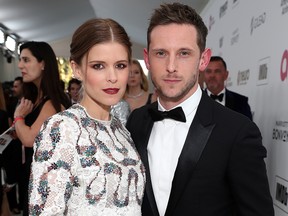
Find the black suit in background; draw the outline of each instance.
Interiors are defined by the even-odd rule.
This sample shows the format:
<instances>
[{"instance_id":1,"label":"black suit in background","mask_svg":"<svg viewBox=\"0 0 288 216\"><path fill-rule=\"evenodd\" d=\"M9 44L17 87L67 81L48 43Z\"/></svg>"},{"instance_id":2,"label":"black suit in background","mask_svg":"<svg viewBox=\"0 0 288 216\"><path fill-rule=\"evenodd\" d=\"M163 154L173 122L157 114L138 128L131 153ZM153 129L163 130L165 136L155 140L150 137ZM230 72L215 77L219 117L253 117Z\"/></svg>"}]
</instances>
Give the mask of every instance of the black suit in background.
<instances>
[{"instance_id":1,"label":"black suit in background","mask_svg":"<svg viewBox=\"0 0 288 216\"><path fill-rule=\"evenodd\" d=\"M8 117L8 113L5 111L0 109L0 134L1 134L6 131L9 127ZM2 210L3 195L2 178L2 174L1 170L3 166L4 159L3 158L3 154L0 154L0 213Z\"/></svg>"},{"instance_id":2,"label":"black suit in background","mask_svg":"<svg viewBox=\"0 0 288 216\"><path fill-rule=\"evenodd\" d=\"M273 216L274 214L272 199L270 195L264 160L266 156L266 150L262 143L262 138L259 130L255 124L244 116L230 110L214 101L202 92L202 97L195 116L190 127L186 140L179 158L172 185L171 191L165 216L231 216L235 215L240 216ZM153 192L150 176L147 151L147 147L151 131L153 126L153 122L148 112L149 106L157 106L157 102L147 105L132 112L127 123L127 127L131 134L137 149L145 165L147 182L142 208L142 212L143 216L158 216L159 214Z\"/></svg>"},{"instance_id":3,"label":"black suit in background","mask_svg":"<svg viewBox=\"0 0 288 216\"><path fill-rule=\"evenodd\" d=\"M245 96L229 90L226 87L225 89L225 106L248 117L251 121L252 119L252 114L250 106L248 102L248 97ZM207 93L207 90L204 91Z\"/></svg>"},{"instance_id":4,"label":"black suit in background","mask_svg":"<svg viewBox=\"0 0 288 216\"><path fill-rule=\"evenodd\" d=\"M246 116L251 120L252 120L252 116L251 109L248 103L248 97L244 96L230 90L226 89L226 93L225 106L237 112L241 113Z\"/></svg>"}]
</instances>

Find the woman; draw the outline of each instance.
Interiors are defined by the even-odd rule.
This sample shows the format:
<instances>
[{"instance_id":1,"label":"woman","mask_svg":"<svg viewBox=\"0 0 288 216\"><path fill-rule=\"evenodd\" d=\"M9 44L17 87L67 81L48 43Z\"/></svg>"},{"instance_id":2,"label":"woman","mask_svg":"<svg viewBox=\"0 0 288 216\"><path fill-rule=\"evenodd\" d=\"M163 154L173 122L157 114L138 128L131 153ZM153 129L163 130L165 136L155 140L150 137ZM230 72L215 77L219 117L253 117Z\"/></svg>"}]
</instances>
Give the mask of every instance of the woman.
<instances>
[{"instance_id":1,"label":"woman","mask_svg":"<svg viewBox=\"0 0 288 216\"><path fill-rule=\"evenodd\" d=\"M131 111L144 105L149 104L155 101L156 100L153 96L153 94L148 92L148 80L138 60L134 59L132 61L131 70L129 76L126 92L124 99L129 103L130 109Z\"/></svg>"},{"instance_id":2,"label":"woman","mask_svg":"<svg viewBox=\"0 0 288 216\"><path fill-rule=\"evenodd\" d=\"M23 206L24 215L28 215L28 187L30 171L30 166L32 161L33 151L33 144L36 136L39 132L41 126L46 119L56 113L68 108L71 104L69 100L61 88L57 61L55 54L48 43L31 41L25 43L20 46L20 57L18 66L22 74L23 80L23 86L24 96L14 112L14 124L17 136L25 147L25 155L22 159L24 163L24 173L22 174L23 180L23 190L22 192L24 197Z\"/></svg>"},{"instance_id":3,"label":"woman","mask_svg":"<svg viewBox=\"0 0 288 216\"><path fill-rule=\"evenodd\" d=\"M79 215L140 216L142 199L145 182L145 170L128 131L119 119L110 114L111 107L119 102L124 95L128 78L131 55L131 42L123 27L111 19L91 19L80 26L74 33L70 47L71 56L70 61L74 76L82 82L82 94L81 101L70 108L54 116L44 123L40 132L35 141L35 156L32 165L30 202L29 207L31 215Z\"/></svg>"}]
</instances>

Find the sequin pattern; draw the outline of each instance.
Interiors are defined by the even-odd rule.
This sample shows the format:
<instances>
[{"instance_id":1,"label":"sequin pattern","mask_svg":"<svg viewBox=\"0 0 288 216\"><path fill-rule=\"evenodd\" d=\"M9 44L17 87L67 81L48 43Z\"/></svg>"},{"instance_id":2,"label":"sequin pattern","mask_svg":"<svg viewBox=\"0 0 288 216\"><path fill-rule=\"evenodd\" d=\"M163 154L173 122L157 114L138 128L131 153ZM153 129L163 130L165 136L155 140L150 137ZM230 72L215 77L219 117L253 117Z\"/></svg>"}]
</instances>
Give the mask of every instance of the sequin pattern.
<instances>
[{"instance_id":1,"label":"sequin pattern","mask_svg":"<svg viewBox=\"0 0 288 216\"><path fill-rule=\"evenodd\" d=\"M70 108L49 118L42 126L40 132L35 140L34 147L34 154L30 179L29 190L29 207L30 215L83 215L136 216L141 215L141 206L145 184L145 169L136 150L129 133L117 118L112 118L111 121L101 121L91 118L80 104L75 104Z\"/></svg>"}]
</instances>

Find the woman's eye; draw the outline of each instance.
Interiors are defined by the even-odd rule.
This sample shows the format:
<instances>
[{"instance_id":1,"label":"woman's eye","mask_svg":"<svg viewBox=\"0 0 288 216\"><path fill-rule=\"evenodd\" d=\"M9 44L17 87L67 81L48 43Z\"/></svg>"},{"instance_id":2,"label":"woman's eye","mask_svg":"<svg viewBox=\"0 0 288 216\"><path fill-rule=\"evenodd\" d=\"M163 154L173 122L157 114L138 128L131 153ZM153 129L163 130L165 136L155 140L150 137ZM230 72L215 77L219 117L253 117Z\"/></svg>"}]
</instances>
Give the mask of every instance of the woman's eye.
<instances>
[{"instance_id":1,"label":"woman's eye","mask_svg":"<svg viewBox=\"0 0 288 216\"><path fill-rule=\"evenodd\" d=\"M104 68L105 67L101 64L94 64L93 67L94 69L99 70Z\"/></svg>"},{"instance_id":2,"label":"woman's eye","mask_svg":"<svg viewBox=\"0 0 288 216\"><path fill-rule=\"evenodd\" d=\"M124 69L128 66L125 64L119 64L115 66L117 67L115 68Z\"/></svg>"}]
</instances>

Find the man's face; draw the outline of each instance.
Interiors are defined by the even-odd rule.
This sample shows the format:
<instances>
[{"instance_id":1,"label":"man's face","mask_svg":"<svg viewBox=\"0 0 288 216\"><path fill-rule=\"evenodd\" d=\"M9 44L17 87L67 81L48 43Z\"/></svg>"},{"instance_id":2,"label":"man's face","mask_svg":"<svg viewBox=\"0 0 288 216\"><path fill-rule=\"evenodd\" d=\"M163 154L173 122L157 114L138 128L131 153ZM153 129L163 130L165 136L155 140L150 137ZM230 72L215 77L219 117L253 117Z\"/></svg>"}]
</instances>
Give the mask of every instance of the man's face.
<instances>
[{"instance_id":1,"label":"man's face","mask_svg":"<svg viewBox=\"0 0 288 216\"><path fill-rule=\"evenodd\" d=\"M23 95L23 91L22 87L23 85L21 81L17 80L15 80L13 84L13 89L12 87L13 95L13 96L18 98L20 99Z\"/></svg>"},{"instance_id":2,"label":"man's face","mask_svg":"<svg viewBox=\"0 0 288 216\"><path fill-rule=\"evenodd\" d=\"M150 37L151 41L149 47L149 51L145 49L144 52L144 59L148 70L150 71L152 80L157 90L162 106L164 101L169 103L172 107L182 102L192 95L196 91L198 84L198 79L199 69L204 70L210 58L210 50L206 50L201 54L197 42L197 32L194 26L186 24L169 24L155 27L152 31Z\"/></svg>"},{"instance_id":3,"label":"man's face","mask_svg":"<svg viewBox=\"0 0 288 216\"><path fill-rule=\"evenodd\" d=\"M225 87L225 82L228 76L228 72L225 68L222 62L220 61L214 61L209 63L205 71L204 72L204 80L206 84L208 90L212 92L212 93L216 95L222 91Z\"/></svg>"}]
</instances>

